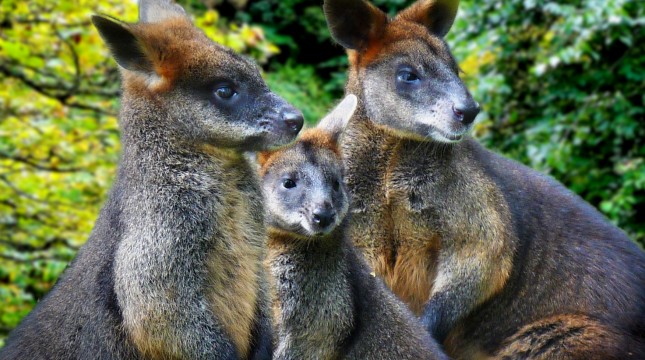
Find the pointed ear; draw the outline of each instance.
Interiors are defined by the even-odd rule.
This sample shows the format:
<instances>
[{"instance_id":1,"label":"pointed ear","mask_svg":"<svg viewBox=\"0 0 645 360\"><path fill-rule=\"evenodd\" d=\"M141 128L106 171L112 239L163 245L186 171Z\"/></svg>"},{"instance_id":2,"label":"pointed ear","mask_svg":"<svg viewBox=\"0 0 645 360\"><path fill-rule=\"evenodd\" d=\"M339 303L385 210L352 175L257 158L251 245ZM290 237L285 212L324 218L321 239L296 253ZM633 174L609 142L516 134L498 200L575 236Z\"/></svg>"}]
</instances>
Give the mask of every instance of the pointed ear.
<instances>
[{"instance_id":1,"label":"pointed ear","mask_svg":"<svg viewBox=\"0 0 645 360\"><path fill-rule=\"evenodd\" d=\"M397 17L419 23L425 26L434 34L443 37L448 33L455 19L459 4L459 0L419 0L408 8L400 13Z\"/></svg>"},{"instance_id":2,"label":"pointed ear","mask_svg":"<svg viewBox=\"0 0 645 360\"><path fill-rule=\"evenodd\" d=\"M330 32L333 39L346 49L363 50L368 46L370 40L380 37L384 30L387 23L387 15L379 9L371 4L363 0L324 0L323 8Z\"/></svg>"},{"instance_id":3,"label":"pointed ear","mask_svg":"<svg viewBox=\"0 0 645 360\"><path fill-rule=\"evenodd\" d=\"M353 115L357 107L357 98L354 94L349 94L327 115L320 121L316 128L324 131L328 133L334 141L338 141L338 139L344 130L349 121Z\"/></svg>"},{"instance_id":4,"label":"pointed ear","mask_svg":"<svg viewBox=\"0 0 645 360\"><path fill-rule=\"evenodd\" d=\"M167 19L175 17L187 17L186 11L172 0L140 0L139 5L139 21L142 23L151 23L160 22Z\"/></svg>"},{"instance_id":5,"label":"pointed ear","mask_svg":"<svg viewBox=\"0 0 645 360\"><path fill-rule=\"evenodd\" d=\"M257 162L260 167L263 167L266 163L273 153L274 152L268 151L264 151L262 152L258 152L256 155Z\"/></svg>"},{"instance_id":6,"label":"pointed ear","mask_svg":"<svg viewBox=\"0 0 645 360\"><path fill-rule=\"evenodd\" d=\"M101 16L95 15L91 18L94 25L97 29L101 37L108 46L117 63L122 67L128 70L149 75L155 74L154 68L152 63L147 56L139 41L126 24Z\"/></svg>"}]
</instances>

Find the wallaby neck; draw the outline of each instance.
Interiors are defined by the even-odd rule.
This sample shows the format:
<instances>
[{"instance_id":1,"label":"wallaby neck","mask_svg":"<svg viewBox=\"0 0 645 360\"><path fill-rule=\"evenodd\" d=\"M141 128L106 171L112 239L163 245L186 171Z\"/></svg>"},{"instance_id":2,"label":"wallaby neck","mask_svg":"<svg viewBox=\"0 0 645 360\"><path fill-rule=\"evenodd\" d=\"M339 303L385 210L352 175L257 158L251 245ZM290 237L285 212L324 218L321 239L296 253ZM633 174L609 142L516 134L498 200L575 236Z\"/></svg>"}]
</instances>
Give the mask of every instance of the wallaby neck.
<instances>
[{"instance_id":1,"label":"wallaby neck","mask_svg":"<svg viewBox=\"0 0 645 360\"><path fill-rule=\"evenodd\" d=\"M313 254L322 252L329 255L335 253L340 253L346 236L346 220L328 235L321 237L306 237L288 232L272 227L268 228L269 247L279 253L288 254L305 253L309 253Z\"/></svg>"},{"instance_id":2,"label":"wallaby neck","mask_svg":"<svg viewBox=\"0 0 645 360\"><path fill-rule=\"evenodd\" d=\"M348 241L343 236L344 230L322 239L312 239L305 241L274 233L269 235L269 258L280 311L279 319L281 336L298 338L296 342L290 345L293 354L309 354L314 350L318 358L338 358L339 344L349 337L354 326L354 296L350 270L354 255ZM312 324L317 328L315 332L311 331Z\"/></svg>"},{"instance_id":3,"label":"wallaby neck","mask_svg":"<svg viewBox=\"0 0 645 360\"><path fill-rule=\"evenodd\" d=\"M393 131L371 121L361 102L348 125L343 142L343 147L350 152L347 162L352 163L354 157L361 153L372 158L376 161L380 159L404 158L409 156L413 157L422 154L425 162L432 162L446 166L450 166L456 154L463 152L467 142L473 140L467 139L459 143L447 144L431 140L426 141L403 137ZM360 139L368 139L375 146L371 148L377 152L366 153L365 143Z\"/></svg>"}]
</instances>

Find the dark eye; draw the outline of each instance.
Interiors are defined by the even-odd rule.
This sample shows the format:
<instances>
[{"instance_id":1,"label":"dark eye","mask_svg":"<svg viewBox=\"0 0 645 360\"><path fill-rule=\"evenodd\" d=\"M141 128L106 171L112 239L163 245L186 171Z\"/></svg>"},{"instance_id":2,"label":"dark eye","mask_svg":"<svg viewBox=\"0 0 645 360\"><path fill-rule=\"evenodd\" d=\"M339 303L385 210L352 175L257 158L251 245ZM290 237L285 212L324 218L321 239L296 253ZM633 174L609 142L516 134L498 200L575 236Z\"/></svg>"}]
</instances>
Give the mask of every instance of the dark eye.
<instances>
[{"instance_id":1,"label":"dark eye","mask_svg":"<svg viewBox=\"0 0 645 360\"><path fill-rule=\"evenodd\" d=\"M415 73L408 70L400 70L397 74L397 81L409 84L415 84L419 82L420 78Z\"/></svg>"},{"instance_id":2,"label":"dark eye","mask_svg":"<svg viewBox=\"0 0 645 360\"><path fill-rule=\"evenodd\" d=\"M219 97L223 99L229 99L238 94L237 93L237 92L230 87L228 86L221 86L215 90L215 94Z\"/></svg>"},{"instance_id":3,"label":"dark eye","mask_svg":"<svg viewBox=\"0 0 645 360\"><path fill-rule=\"evenodd\" d=\"M289 189L296 187L296 182L291 179L285 179L283 182L283 187Z\"/></svg>"},{"instance_id":4,"label":"dark eye","mask_svg":"<svg viewBox=\"0 0 645 360\"><path fill-rule=\"evenodd\" d=\"M338 180L334 180L333 185L333 187L334 191L338 191L340 187L340 184Z\"/></svg>"}]
</instances>

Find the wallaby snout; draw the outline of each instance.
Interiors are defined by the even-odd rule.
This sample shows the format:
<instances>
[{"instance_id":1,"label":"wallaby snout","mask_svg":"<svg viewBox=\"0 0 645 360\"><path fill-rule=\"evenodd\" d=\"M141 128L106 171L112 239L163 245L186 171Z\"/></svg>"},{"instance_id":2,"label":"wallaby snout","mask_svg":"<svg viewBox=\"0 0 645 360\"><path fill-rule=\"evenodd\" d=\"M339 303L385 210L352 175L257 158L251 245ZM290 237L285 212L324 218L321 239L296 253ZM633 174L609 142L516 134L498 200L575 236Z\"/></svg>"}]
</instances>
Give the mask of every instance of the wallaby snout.
<instances>
[{"instance_id":1,"label":"wallaby snout","mask_svg":"<svg viewBox=\"0 0 645 360\"><path fill-rule=\"evenodd\" d=\"M302 128L304 123L304 119L302 113L290 106L289 106L281 111L281 120L282 124L286 127L287 131L291 131L295 135L299 133Z\"/></svg>"},{"instance_id":2,"label":"wallaby snout","mask_svg":"<svg viewBox=\"0 0 645 360\"><path fill-rule=\"evenodd\" d=\"M480 110L480 104L470 98L466 101L462 102L455 102L452 108L455 120L467 126L473 123Z\"/></svg>"},{"instance_id":3,"label":"wallaby snout","mask_svg":"<svg viewBox=\"0 0 645 360\"><path fill-rule=\"evenodd\" d=\"M335 222L336 215L336 211L332 205L329 201L325 201L322 205L316 206L312 212L311 219L314 228L318 228L315 230L323 231L328 227Z\"/></svg>"},{"instance_id":4,"label":"wallaby snout","mask_svg":"<svg viewBox=\"0 0 645 360\"><path fill-rule=\"evenodd\" d=\"M283 99L273 93L267 93L265 97L257 99L265 104L259 107L264 115L260 117L261 119L259 125L263 127L275 140L268 144L269 147L281 146L293 141L302 128L304 123L304 119L302 113Z\"/></svg>"}]
</instances>

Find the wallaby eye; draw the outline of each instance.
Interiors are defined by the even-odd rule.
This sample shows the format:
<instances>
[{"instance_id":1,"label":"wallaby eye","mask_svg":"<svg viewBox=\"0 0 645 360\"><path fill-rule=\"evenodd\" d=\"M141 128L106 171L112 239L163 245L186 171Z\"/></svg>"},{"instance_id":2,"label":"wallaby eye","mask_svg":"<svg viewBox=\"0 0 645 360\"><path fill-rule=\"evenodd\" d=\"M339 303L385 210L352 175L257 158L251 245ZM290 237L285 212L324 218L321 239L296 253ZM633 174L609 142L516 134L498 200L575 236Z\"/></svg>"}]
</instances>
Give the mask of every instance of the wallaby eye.
<instances>
[{"instance_id":1,"label":"wallaby eye","mask_svg":"<svg viewBox=\"0 0 645 360\"><path fill-rule=\"evenodd\" d=\"M285 179L282 184L284 188L290 189L296 187L296 183L294 180L290 179Z\"/></svg>"},{"instance_id":2,"label":"wallaby eye","mask_svg":"<svg viewBox=\"0 0 645 360\"><path fill-rule=\"evenodd\" d=\"M419 83L420 79L417 74L409 70L400 70L397 74L397 81L409 84L414 84Z\"/></svg>"},{"instance_id":3,"label":"wallaby eye","mask_svg":"<svg viewBox=\"0 0 645 360\"><path fill-rule=\"evenodd\" d=\"M237 93L237 92L230 87L228 86L221 86L215 90L215 94L219 97L223 99L229 99L238 94Z\"/></svg>"},{"instance_id":4,"label":"wallaby eye","mask_svg":"<svg viewBox=\"0 0 645 360\"><path fill-rule=\"evenodd\" d=\"M333 185L333 187L334 191L338 191L340 187L340 184L338 180L334 180Z\"/></svg>"}]
</instances>

